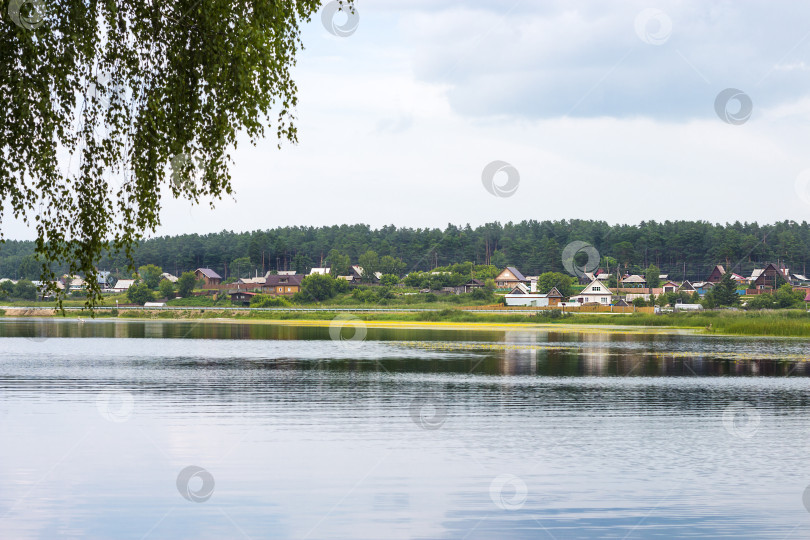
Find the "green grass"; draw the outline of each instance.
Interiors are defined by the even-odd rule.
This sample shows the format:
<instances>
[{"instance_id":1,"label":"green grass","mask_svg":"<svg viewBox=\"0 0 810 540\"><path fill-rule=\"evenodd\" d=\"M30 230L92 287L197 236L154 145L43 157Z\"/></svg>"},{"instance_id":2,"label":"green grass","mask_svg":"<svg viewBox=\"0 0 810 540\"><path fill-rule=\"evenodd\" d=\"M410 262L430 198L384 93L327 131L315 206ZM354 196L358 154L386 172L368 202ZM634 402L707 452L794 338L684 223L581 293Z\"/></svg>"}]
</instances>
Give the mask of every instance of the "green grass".
<instances>
[{"instance_id":1,"label":"green grass","mask_svg":"<svg viewBox=\"0 0 810 540\"><path fill-rule=\"evenodd\" d=\"M485 313L461 311L458 306L435 302L423 306L440 310L427 312L356 312L353 316L369 321L478 323L578 324L641 327L667 327L698 330L703 333L721 335L794 337L810 337L810 314L802 310L766 310L754 312L736 311L716 311L660 314L594 314L580 313L563 315L556 311L545 311L538 315L511 312ZM228 309L233 307L227 298L214 302L211 297L194 297L187 299L169 301L170 305L186 305L192 302L196 304L187 310L146 312L138 310L120 310L120 318L198 319L227 318L249 320L333 320L335 312L269 311L236 311ZM377 306L356 303L348 306L345 302L337 304L330 303L305 305L299 307L323 307L372 308ZM96 317L116 317L109 309L96 312ZM67 317L88 317L88 312L66 312ZM201 311L193 307L217 307L222 309ZM406 307L422 307L421 304ZM0 316L6 315L1 309Z\"/></svg>"},{"instance_id":2,"label":"green grass","mask_svg":"<svg viewBox=\"0 0 810 540\"><path fill-rule=\"evenodd\" d=\"M227 295L219 298L215 301L212 296L194 296L180 299L176 298L168 301L166 306L183 307L221 307L226 308L231 307L235 307L232 303Z\"/></svg>"},{"instance_id":3,"label":"green grass","mask_svg":"<svg viewBox=\"0 0 810 540\"><path fill-rule=\"evenodd\" d=\"M559 321L560 323L583 322L606 325L623 325L657 327L669 326L679 328L690 328L701 329L707 333L718 334L762 336L801 337L810 336L810 314L802 310L770 310L758 312L730 311L715 311L696 313L679 313L657 315L647 314L632 314L624 316L603 315L597 314L569 318Z\"/></svg>"}]
</instances>

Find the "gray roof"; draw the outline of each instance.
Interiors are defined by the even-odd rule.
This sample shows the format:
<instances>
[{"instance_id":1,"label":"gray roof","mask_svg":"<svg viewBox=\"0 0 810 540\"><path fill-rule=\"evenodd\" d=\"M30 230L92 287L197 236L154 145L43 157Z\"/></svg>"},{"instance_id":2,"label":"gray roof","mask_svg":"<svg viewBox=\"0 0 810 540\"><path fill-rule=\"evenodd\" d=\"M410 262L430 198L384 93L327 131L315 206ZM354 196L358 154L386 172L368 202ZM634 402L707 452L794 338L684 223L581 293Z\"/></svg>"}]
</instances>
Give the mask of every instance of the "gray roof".
<instances>
[{"instance_id":1,"label":"gray roof","mask_svg":"<svg viewBox=\"0 0 810 540\"><path fill-rule=\"evenodd\" d=\"M520 271L514 267L510 266L506 268L520 281L526 281L526 279Z\"/></svg>"},{"instance_id":2,"label":"gray roof","mask_svg":"<svg viewBox=\"0 0 810 540\"><path fill-rule=\"evenodd\" d=\"M212 279L222 279L222 277L214 271L212 269L206 268L199 268L196 270L200 272L206 277Z\"/></svg>"}]
</instances>

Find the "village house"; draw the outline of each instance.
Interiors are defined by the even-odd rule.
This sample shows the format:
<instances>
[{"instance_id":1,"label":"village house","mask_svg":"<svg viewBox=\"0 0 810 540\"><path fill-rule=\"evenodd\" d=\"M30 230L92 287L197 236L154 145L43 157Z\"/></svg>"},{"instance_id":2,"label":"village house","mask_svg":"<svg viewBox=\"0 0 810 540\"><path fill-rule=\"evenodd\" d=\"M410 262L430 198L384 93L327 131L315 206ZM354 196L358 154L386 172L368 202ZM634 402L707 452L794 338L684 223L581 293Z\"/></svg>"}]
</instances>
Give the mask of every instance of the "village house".
<instances>
[{"instance_id":1,"label":"village house","mask_svg":"<svg viewBox=\"0 0 810 540\"><path fill-rule=\"evenodd\" d=\"M229 293L233 304L241 305L245 307L249 307L252 298L258 293L239 290Z\"/></svg>"},{"instance_id":2,"label":"village house","mask_svg":"<svg viewBox=\"0 0 810 540\"><path fill-rule=\"evenodd\" d=\"M237 284L242 285L247 285L248 288L254 287L258 288L266 284L266 277L254 277L252 278L240 278L237 282Z\"/></svg>"},{"instance_id":3,"label":"village house","mask_svg":"<svg viewBox=\"0 0 810 540\"><path fill-rule=\"evenodd\" d=\"M690 281L686 280L678 287L678 292L684 292L690 294L690 295L696 292L695 288Z\"/></svg>"},{"instance_id":4,"label":"village house","mask_svg":"<svg viewBox=\"0 0 810 540\"><path fill-rule=\"evenodd\" d=\"M310 271L309 275L329 275L331 272L331 267L319 267L317 268L312 268Z\"/></svg>"},{"instance_id":5,"label":"village house","mask_svg":"<svg viewBox=\"0 0 810 540\"><path fill-rule=\"evenodd\" d=\"M213 270L208 268L199 268L195 271L195 275L198 280L204 280L204 285L207 286L217 285L221 284L222 277Z\"/></svg>"},{"instance_id":6,"label":"village house","mask_svg":"<svg viewBox=\"0 0 810 540\"><path fill-rule=\"evenodd\" d=\"M303 275L288 275L272 274L268 272L265 278L265 283L261 289L263 293L274 295L281 295L288 296L300 291L302 282L305 276Z\"/></svg>"},{"instance_id":7,"label":"village house","mask_svg":"<svg viewBox=\"0 0 810 540\"><path fill-rule=\"evenodd\" d=\"M646 288L646 280L643 276L637 275L630 275L623 278L620 285L623 288Z\"/></svg>"},{"instance_id":8,"label":"village house","mask_svg":"<svg viewBox=\"0 0 810 540\"><path fill-rule=\"evenodd\" d=\"M504 296L505 305L510 306L525 306L540 307L555 306L559 304L563 298L562 294L554 287L547 293L543 294L530 291L526 284L520 283L513 288L510 292Z\"/></svg>"},{"instance_id":9,"label":"village house","mask_svg":"<svg viewBox=\"0 0 810 540\"><path fill-rule=\"evenodd\" d=\"M777 289L781 283L788 282L790 274L787 268L781 267L777 267L774 263L769 263L756 277L752 283L754 289Z\"/></svg>"},{"instance_id":10,"label":"village house","mask_svg":"<svg viewBox=\"0 0 810 540\"><path fill-rule=\"evenodd\" d=\"M716 265L713 269L709 276L706 280L706 282L713 283L719 283L726 271L722 265Z\"/></svg>"},{"instance_id":11,"label":"village house","mask_svg":"<svg viewBox=\"0 0 810 540\"><path fill-rule=\"evenodd\" d=\"M115 282L115 278L111 274L111 272L107 271L97 271L97 283L100 289L106 290L111 288Z\"/></svg>"},{"instance_id":12,"label":"village house","mask_svg":"<svg viewBox=\"0 0 810 540\"><path fill-rule=\"evenodd\" d=\"M463 287L463 293L470 293L474 290L484 287L484 283L477 279L472 279L466 283Z\"/></svg>"},{"instance_id":13,"label":"village house","mask_svg":"<svg viewBox=\"0 0 810 540\"><path fill-rule=\"evenodd\" d=\"M662 285L661 290L662 288L662 293L666 294L667 293L674 293L678 291L678 284L672 281L667 281Z\"/></svg>"},{"instance_id":14,"label":"village house","mask_svg":"<svg viewBox=\"0 0 810 540\"><path fill-rule=\"evenodd\" d=\"M706 295L713 286L714 288L714 283L706 281L704 282L697 282L693 284L695 291L702 297Z\"/></svg>"},{"instance_id":15,"label":"village house","mask_svg":"<svg viewBox=\"0 0 810 540\"><path fill-rule=\"evenodd\" d=\"M570 298L568 302L574 302L582 304L593 303L597 303L601 305L609 305L611 301L613 293L604 283L598 280L595 280L589 284L578 294Z\"/></svg>"},{"instance_id":16,"label":"village house","mask_svg":"<svg viewBox=\"0 0 810 540\"><path fill-rule=\"evenodd\" d=\"M127 292L130 287L135 283L135 279L122 279L117 281L115 285L109 291L116 292Z\"/></svg>"},{"instance_id":17,"label":"village house","mask_svg":"<svg viewBox=\"0 0 810 540\"><path fill-rule=\"evenodd\" d=\"M506 267L495 279L496 287L500 289L512 289L519 284L528 284L527 278L518 270L514 267Z\"/></svg>"},{"instance_id":18,"label":"village house","mask_svg":"<svg viewBox=\"0 0 810 540\"><path fill-rule=\"evenodd\" d=\"M86 282L81 278L77 276L70 276L65 274L59 279L64 286L67 292L75 292L82 291L86 290Z\"/></svg>"},{"instance_id":19,"label":"village house","mask_svg":"<svg viewBox=\"0 0 810 540\"><path fill-rule=\"evenodd\" d=\"M172 283L177 283L178 279L177 277L170 273L166 272L165 272L161 274L161 280L167 280L171 282Z\"/></svg>"}]
</instances>

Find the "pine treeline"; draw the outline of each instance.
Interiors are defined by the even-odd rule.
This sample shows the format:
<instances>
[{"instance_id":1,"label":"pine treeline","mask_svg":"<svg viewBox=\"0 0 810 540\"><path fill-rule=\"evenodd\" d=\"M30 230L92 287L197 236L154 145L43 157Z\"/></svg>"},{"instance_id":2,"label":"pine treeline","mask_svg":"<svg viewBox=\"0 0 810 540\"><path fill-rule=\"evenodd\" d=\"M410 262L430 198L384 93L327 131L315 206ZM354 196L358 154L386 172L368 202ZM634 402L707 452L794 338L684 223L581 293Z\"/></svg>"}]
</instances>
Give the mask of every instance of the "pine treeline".
<instances>
[{"instance_id":1,"label":"pine treeline","mask_svg":"<svg viewBox=\"0 0 810 540\"><path fill-rule=\"evenodd\" d=\"M155 264L174 274L199 267L209 267L223 275L232 275L231 264L238 259L241 272L249 271L251 275L269 270L303 269L327 264L329 252L334 249L350 257L354 265L367 250L403 259L408 271L429 269L463 261L517 267L527 276L549 271L563 271L562 251L568 243L578 240L589 242L612 264L637 272L653 264L676 279L704 280L715 264L722 264L729 270L745 275L766 262L780 261L796 272L803 273L810 249L810 224L787 222L765 225L755 223L713 224L701 221L643 222L637 225L610 225L605 222L584 220L558 221L530 221L515 223L490 223L476 227L448 225L444 230L385 227L374 229L364 224L323 227L288 227L240 233L226 231L204 235L193 234L144 240L134 251L134 265ZM0 277L37 279L39 266L33 258L33 242L9 241L0 246ZM104 257L99 269L127 273L128 261L121 254Z\"/></svg>"}]
</instances>

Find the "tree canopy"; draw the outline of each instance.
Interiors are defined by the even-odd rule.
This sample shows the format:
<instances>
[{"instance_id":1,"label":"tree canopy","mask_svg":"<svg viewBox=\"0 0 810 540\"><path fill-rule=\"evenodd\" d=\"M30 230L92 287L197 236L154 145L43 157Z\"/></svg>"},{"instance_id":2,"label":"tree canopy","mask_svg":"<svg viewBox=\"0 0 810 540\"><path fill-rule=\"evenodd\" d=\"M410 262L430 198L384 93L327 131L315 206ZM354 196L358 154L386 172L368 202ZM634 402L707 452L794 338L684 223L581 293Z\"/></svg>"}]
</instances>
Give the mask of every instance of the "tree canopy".
<instances>
[{"instance_id":1,"label":"tree canopy","mask_svg":"<svg viewBox=\"0 0 810 540\"><path fill-rule=\"evenodd\" d=\"M106 251L130 256L135 243L159 224L162 192L198 203L201 198L212 201L232 191L228 165L239 134L255 144L270 125L279 141L296 141L294 114L298 91L290 73L302 44L300 27L320 8L320 0L255 2L243 0L178 0L164 3L147 0L65 1L57 3L21 2L23 12L0 18L0 96L4 104L0 119L0 207L36 229L35 255L45 280L54 281L54 266L68 266L68 273L87 275L91 295L99 294L95 276L99 261Z\"/></svg>"}]
</instances>

